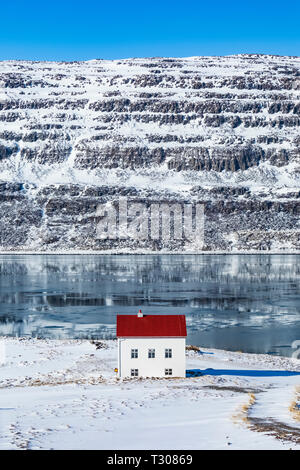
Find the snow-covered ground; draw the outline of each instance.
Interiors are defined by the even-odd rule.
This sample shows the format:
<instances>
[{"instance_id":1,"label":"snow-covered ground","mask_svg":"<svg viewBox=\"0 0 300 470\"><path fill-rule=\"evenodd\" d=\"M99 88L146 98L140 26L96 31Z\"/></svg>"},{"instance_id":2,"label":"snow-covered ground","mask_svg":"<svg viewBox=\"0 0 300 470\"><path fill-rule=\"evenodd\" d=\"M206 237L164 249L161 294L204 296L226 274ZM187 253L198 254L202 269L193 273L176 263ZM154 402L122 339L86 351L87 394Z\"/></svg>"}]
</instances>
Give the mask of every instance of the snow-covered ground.
<instances>
[{"instance_id":1,"label":"snow-covered ground","mask_svg":"<svg viewBox=\"0 0 300 470\"><path fill-rule=\"evenodd\" d=\"M4 363L0 367L0 449L300 449L300 426L298 405L300 401L300 361L296 359L216 350L201 349L201 353L193 351L187 351L187 369L199 369L205 373L201 376L183 379L139 379L117 380L114 372L117 362L117 341L103 341L100 349L87 340L51 340L4 338L1 351L5 353Z\"/></svg>"}]
</instances>

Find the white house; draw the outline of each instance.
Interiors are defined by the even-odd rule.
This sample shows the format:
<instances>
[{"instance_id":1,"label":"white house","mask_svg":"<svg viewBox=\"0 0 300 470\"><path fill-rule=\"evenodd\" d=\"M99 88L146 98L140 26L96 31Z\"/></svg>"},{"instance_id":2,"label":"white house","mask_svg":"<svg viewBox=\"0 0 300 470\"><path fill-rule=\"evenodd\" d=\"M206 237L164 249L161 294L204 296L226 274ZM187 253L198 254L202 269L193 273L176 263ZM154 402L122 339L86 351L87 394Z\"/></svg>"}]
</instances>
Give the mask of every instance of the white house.
<instances>
[{"instance_id":1,"label":"white house","mask_svg":"<svg viewBox=\"0 0 300 470\"><path fill-rule=\"evenodd\" d=\"M185 315L144 315L140 310L137 315L117 315L118 360L118 376L122 378L127 377L185 377L186 372L185 355L185 346L187 333Z\"/></svg>"}]
</instances>

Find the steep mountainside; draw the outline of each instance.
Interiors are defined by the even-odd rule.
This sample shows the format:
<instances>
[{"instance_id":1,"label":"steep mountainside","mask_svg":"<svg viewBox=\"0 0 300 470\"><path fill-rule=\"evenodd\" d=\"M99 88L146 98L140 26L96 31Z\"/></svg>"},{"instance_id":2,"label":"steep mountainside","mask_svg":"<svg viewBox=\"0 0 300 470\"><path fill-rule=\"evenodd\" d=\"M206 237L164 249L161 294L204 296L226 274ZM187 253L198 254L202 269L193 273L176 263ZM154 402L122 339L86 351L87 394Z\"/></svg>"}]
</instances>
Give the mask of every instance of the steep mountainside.
<instances>
[{"instance_id":1,"label":"steep mountainside","mask_svg":"<svg viewBox=\"0 0 300 470\"><path fill-rule=\"evenodd\" d=\"M84 62L32 62L10 61L0 63L0 246L4 249L135 249L194 249L190 243L176 240L165 243L151 239L133 243L129 240L98 240L95 235L98 203L116 202L121 194L136 202L202 202L205 208L205 250L275 249L279 248L300 249L300 58L256 55L240 55L224 57L213 57L130 59L117 61L95 60Z\"/></svg>"}]
</instances>

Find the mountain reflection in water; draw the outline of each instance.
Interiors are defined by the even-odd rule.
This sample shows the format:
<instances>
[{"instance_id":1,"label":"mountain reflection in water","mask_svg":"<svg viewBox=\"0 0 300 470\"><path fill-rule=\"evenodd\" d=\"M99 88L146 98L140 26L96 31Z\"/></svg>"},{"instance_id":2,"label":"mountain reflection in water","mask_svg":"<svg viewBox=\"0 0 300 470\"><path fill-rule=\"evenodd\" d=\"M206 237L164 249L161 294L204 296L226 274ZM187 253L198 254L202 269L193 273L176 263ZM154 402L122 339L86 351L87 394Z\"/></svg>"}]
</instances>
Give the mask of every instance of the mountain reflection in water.
<instances>
[{"instance_id":1,"label":"mountain reflection in water","mask_svg":"<svg viewBox=\"0 0 300 470\"><path fill-rule=\"evenodd\" d=\"M262 255L0 255L0 335L22 336L27 335L54 338L114 338L116 313L136 313L141 306L144 313L183 313L187 315L188 333L188 342L202 346L254 352L265 352L284 355L292 355L291 343L300 337L300 255Z\"/></svg>"}]
</instances>

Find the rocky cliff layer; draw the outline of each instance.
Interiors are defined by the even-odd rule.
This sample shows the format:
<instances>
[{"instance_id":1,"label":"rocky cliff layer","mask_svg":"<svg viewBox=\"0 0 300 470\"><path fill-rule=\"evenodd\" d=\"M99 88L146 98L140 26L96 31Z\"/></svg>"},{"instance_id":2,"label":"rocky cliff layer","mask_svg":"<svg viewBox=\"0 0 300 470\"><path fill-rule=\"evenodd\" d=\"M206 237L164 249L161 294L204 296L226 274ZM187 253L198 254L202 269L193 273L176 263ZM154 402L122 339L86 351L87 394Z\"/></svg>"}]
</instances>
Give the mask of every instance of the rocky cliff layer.
<instances>
[{"instance_id":1,"label":"rocky cliff layer","mask_svg":"<svg viewBox=\"0 0 300 470\"><path fill-rule=\"evenodd\" d=\"M167 244L149 239L143 242L98 240L95 235L98 203L115 203L120 195L147 205L151 203L200 202L205 206L205 250L300 248L299 200L300 196L300 58L253 55L225 57L200 57L180 59L155 58L114 61L95 60L87 62L26 62L12 61L0 63L0 246L4 249L163 249L192 249L186 242L173 240Z\"/></svg>"}]
</instances>

